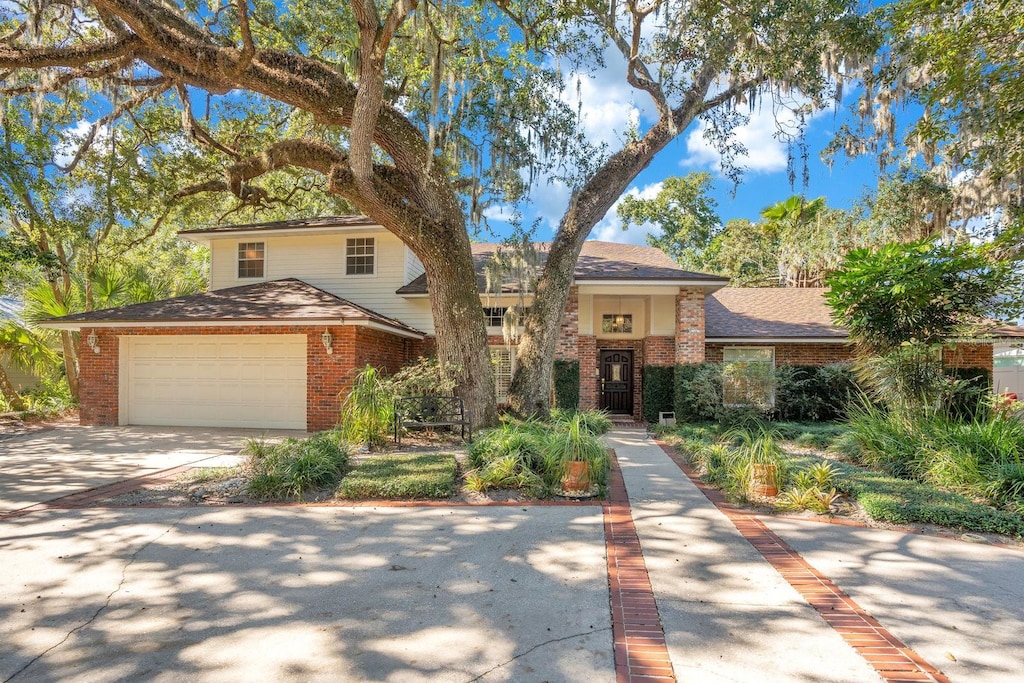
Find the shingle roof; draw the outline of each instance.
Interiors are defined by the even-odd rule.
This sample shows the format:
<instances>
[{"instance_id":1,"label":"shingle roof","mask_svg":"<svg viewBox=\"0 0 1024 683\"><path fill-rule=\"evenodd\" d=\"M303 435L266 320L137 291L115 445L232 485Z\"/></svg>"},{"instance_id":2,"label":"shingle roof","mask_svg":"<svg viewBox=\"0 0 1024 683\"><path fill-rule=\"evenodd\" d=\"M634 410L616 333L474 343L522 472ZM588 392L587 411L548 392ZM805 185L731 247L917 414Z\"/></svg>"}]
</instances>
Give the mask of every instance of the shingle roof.
<instances>
[{"instance_id":1,"label":"shingle roof","mask_svg":"<svg viewBox=\"0 0 1024 683\"><path fill-rule=\"evenodd\" d=\"M830 310L825 301L823 288L723 288L710 295L705 302L705 338L792 338L796 340L803 338L833 338L840 340L847 338L847 331L833 323Z\"/></svg>"},{"instance_id":2,"label":"shingle roof","mask_svg":"<svg viewBox=\"0 0 1024 683\"><path fill-rule=\"evenodd\" d=\"M652 281L692 281L721 286L727 284L728 279L721 276L684 270L658 248L618 243L588 240L584 244L573 275L576 280L605 280L611 282L629 280ZM478 287L481 292L485 291L484 266L501 245L490 243L476 243L471 245L478 281ZM422 275L398 290L397 294L427 294L426 276ZM537 243L535 247L542 261L546 258L550 243Z\"/></svg>"},{"instance_id":3,"label":"shingle roof","mask_svg":"<svg viewBox=\"0 0 1024 683\"><path fill-rule=\"evenodd\" d=\"M192 235L213 234L248 231L293 230L301 229L362 226L378 226L377 221L363 215L322 217L302 219L293 219L281 221L233 225L218 226L178 231L180 235Z\"/></svg>"},{"instance_id":4,"label":"shingle roof","mask_svg":"<svg viewBox=\"0 0 1024 683\"><path fill-rule=\"evenodd\" d=\"M377 323L397 330L422 335L423 333L397 320L382 315L294 278L284 279L241 286L158 301L71 315L46 321L45 325L76 323L132 323L177 322L188 323L203 322L213 324L230 321L277 322L284 324L312 321L364 321Z\"/></svg>"}]
</instances>

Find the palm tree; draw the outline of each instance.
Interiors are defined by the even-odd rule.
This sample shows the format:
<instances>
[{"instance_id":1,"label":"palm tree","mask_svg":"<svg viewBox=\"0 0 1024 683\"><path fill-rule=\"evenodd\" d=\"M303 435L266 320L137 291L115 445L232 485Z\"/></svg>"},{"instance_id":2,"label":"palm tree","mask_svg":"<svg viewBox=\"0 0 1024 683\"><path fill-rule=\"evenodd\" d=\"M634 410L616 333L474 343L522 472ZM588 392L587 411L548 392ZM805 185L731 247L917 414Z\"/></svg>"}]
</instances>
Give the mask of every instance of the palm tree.
<instances>
[{"instance_id":1,"label":"palm tree","mask_svg":"<svg viewBox=\"0 0 1024 683\"><path fill-rule=\"evenodd\" d=\"M54 368L59 361L57 354L45 344L39 336L17 321L8 320L0 324L0 374L0 392L14 411L26 410L25 402L10 380L3 366L8 364L29 372L44 373Z\"/></svg>"}]
</instances>

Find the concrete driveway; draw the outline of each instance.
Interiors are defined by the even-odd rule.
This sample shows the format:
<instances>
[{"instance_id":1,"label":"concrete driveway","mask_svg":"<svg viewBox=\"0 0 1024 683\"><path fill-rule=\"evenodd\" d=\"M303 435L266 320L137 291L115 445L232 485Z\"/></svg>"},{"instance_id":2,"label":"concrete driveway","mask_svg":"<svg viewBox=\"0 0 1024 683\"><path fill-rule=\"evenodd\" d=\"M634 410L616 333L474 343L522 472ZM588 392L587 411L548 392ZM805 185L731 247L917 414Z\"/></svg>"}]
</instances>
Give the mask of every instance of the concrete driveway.
<instances>
[{"instance_id":1,"label":"concrete driveway","mask_svg":"<svg viewBox=\"0 0 1024 683\"><path fill-rule=\"evenodd\" d=\"M601 507L336 508L332 507L46 510L0 522L0 681L142 680L159 681L615 681Z\"/></svg>"},{"instance_id":2,"label":"concrete driveway","mask_svg":"<svg viewBox=\"0 0 1024 683\"><path fill-rule=\"evenodd\" d=\"M69 426L46 431L0 440L0 514L73 493L162 470L189 464L200 466L228 465L240 461L239 450L245 438L257 436L265 432L240 429L139 427L97 427ZM268 431L267 436L300 435L304 432Z\"/></svg>"}]
</instances>

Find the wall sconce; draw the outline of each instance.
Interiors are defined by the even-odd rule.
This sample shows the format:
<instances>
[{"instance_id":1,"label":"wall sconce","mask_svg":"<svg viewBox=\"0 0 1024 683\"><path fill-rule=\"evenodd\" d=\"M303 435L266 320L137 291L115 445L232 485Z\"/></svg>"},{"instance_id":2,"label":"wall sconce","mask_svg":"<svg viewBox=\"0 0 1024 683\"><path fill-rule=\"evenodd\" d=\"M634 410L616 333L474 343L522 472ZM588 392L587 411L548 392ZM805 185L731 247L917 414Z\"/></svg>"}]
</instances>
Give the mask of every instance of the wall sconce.
<instances>
[{"instance_id":1,"label":"wall sconce","mask_svg":"<svg viewBox=\"0 0 1024 683\"><path fill-rule=\"evenodd\" d=\"M101 349L98 342L98 338L94 330L89 333L86 339L86 343L89 348L96 354L100 354Z\"/></svg>"},{"instance_id":2,"label":"wall sconce","mask_svg":"<svg viewBox=\"0 0 1024 683\"><path fill-rule=\"evenodd\" d=\"M324 346L325 350L328 355L333 355L333 338L329 330L325 328L325 329L320 338Z\"/></svg>"}]
</instances>

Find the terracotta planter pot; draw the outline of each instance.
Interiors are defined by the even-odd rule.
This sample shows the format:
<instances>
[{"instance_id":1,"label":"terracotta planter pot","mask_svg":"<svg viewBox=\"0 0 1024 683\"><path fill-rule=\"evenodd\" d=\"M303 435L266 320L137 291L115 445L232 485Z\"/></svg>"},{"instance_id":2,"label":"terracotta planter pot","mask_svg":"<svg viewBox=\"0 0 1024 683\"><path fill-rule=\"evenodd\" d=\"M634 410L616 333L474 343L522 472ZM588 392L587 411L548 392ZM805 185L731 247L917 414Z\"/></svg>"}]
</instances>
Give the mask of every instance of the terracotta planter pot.
<instances>
[{"instance_id":1,"label":"terracotta planter pot","mask_svg":"<svg viewBox=\"0 0 1024 683\"><path fill-rule=\"evenodd\" d=\"M588 465L586 462L576 461L570 461L567 465L565 474L562 481L562 486L565 491L574 492L584 492L588 490L591 484Z\"/></svg>"},{"instance_id":2,"label":"terracotta planter pot","mask_svg":"<svg viewBox=\"0 0 1024 683\"><path fill-rule=\"evenodd\" d=\"M778 466L774 464L763 464L755 463L751 465L752 474L751 481L752 492L756 495L764 497L773 497L778 495L778 489L776 484L778 477Z\"/></svg>"}]
</instances>

